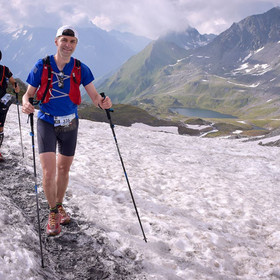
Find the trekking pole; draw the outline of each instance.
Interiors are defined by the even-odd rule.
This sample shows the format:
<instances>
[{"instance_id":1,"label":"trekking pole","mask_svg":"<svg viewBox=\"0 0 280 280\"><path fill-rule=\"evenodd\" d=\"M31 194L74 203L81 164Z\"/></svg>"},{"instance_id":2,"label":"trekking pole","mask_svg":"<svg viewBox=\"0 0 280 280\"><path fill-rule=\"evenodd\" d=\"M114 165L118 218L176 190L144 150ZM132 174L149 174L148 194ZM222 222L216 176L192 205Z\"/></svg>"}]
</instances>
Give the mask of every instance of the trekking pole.
<instances>
[{"instance_id":1,"label":"trekking pole","mask_svg":"<svg viewBox=\"0 0 280 280\"><path fill-rule=\"evenodd\" d=\"M19 123L20 137L21 143L22 155L23 159L24 157L23 143L22 138L21 123L20 119L19 104L18 93L13 90L16 95L16 102L17 106L18 118ZM17 87L17 81L15 84L15 87Z\"/></svg>"},{"instance_id":2,"label":"trekking pole","mask_svg":"<svg viewBox=\"0 0 280 280\"><path fill-rule=\"evenodd\" d=\"M39 234L39 238L41 257L41 264L42 268L44 268L44 264L42 247L41 232L40 220L39 211L39 206L37 181L36 163L35 156L34 134L34 114L32 113L29 114L31 130L30 135L32 137L32 141L33 159L34 175L35 187L36 199L37 211L38 229ZM33 98L29 98L29 102L33 105Z\"/></svg>"},{"instance_id":3,"label":"trekking pole","mask_svg":"<svg viewBox=\"0 0 280 280\"><path fill-rule=\"evenodd\" d=\"M117 149L119 156L123 169L128 186L132 200L136 213L138 219L142 232L144 239L144 240L147 244L147 239L145 235L144 231L139 214L137 208L132 191L128 178L123 161L122 156L121 156L117 140L114 129L114 125L113 125L110 113L114 111L111 109L106 109L107 118L108 118L113 135ZM106 97L104 92L103 94L103 92L99 94L104 98Z\"/></svg>"}]
</instances>

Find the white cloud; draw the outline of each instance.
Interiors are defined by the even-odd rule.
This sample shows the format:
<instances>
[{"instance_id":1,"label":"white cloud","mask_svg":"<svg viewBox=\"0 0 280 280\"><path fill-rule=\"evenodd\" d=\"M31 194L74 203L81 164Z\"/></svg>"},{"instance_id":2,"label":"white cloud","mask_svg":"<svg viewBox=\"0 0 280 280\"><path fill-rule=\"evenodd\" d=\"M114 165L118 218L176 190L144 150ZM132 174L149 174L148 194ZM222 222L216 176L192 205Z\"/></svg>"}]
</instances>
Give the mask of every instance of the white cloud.
<instances>
[{"instance_id":1,"label":"white cloud","mask_svg":"<svg viewBox=\"0 0 280 280\"><path fill-rule=\"evenodd\" d=\"M107 17L103 15L99 16L96 16L92 21L92 23L96 25L97 26L98 26L104 30L110 31L109 30L111 29L112 23L112 22L109 17Z\"/></svg>"},{"instance_id":2,"label":"white cloud","mask_svg":"<svg viewBox=\"0 0 280 280\"><path fill-rule=\"evenodd\" d=\"M91 21L101 28L108 30L114 29L131 32L139 35L143 35L151 38L155 38L164 33L171 30L185 30L189 24L193 27L197 28L200 33L214 33L218 34L228 28L233 22L237 22L248 16L254 14L263 13L280 3L279 0L237 0L226 2L222 0L152 0L132 0L128 1L118 0L82 0L78 1L70 0L62 0L58 1L52 0L47 1L39 0L10 0L8 5L2 1L0 4L1 16L1 20L10 28L18 25L47 26L58 27L59 25L68 23L81 26L87 24Z\"/></svg>"}]
</instances>

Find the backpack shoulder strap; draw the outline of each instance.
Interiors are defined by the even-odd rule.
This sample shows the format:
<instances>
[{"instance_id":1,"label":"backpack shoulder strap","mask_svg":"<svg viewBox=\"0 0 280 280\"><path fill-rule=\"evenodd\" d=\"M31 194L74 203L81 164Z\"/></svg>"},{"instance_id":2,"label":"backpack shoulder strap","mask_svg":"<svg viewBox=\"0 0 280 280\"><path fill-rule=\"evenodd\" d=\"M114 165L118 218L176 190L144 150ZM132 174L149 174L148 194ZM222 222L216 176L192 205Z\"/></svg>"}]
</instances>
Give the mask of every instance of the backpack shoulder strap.
<instances>
[{"instance_id":1,"label":"backpack shoulder strap","mask_svg":"<svg viewBox=\"0 0 280 280\"><path fill-rule=\"evenodd\" d=\"M72 76L75 83L80 85L81 79L81 64L80 60L76 59L75 60L74 65L72 73Z\"/></svg>"},{"instance_id":2,"label":"backpack shoulder strap","mask_svg":"<svg viewBox=\"0 0 280 280\"><path fill-rule=\"evenodd\" d=\"M50 65L50 58L51 57L47 56L43 58L43 61L44 65Z\"/></svg>"},{"instance_id":3,"label":"backpack shoulder strap","mask_svg":"<svg viewBox=\"0 0 280 280\"><path fill-rule=\"evenodd\" d=\"M44 92L41 101L40 99L40 103L43 103L46 96L49 90L51 82L51 71L52 71L50 62L50 58L51 57L47 56L43 59L43 62L44 66L47 66L48 72L48 80L47 85Z\"/></svg>"},{"instance_id":4,"label":"backpack shoulder strap","mask_svg":"<svg viewBox=\"0 0 280 280\"><path fill-rule=\"evenodd\" d=\"M0 65L2 66L2 76L0 82L0 86L2 86L5 76L5 66L4 65Z\"/></svg>"},{"instance_id":5,"label":"backpack shoulder strap","mask_svg":"<svg viewBox=\"0 0 280 280\"><path fill-rule=\"evenodd\" d=\"M81 63L80 60L76 59L75 60L75 65L77 68L81 67Z\"/></svg>"}]
</instances>

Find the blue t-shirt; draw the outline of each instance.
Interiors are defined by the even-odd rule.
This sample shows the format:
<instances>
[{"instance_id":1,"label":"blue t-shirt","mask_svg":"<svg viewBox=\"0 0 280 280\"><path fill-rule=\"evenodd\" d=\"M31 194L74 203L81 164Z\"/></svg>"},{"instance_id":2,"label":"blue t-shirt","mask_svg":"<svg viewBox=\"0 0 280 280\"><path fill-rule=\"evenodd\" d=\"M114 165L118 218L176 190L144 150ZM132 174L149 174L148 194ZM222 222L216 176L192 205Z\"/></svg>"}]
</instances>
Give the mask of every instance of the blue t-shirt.
<instances>
[{"instance_id":1,"label":"blue t-shirt","mask_svg":"<svg viewBox=\"0 0 280 280\"><path fill-rule=\"evenodd\" d=\"M70 62L66 64L63 70L63 81L64 85L62 89L58 85L59 80L58 76L60 72L52 55L50 58L50 62L52 70L53 75L52 86L53 86L49 103L42 103L40 106L41 111L38 112L38 118L48 122L54 124L54 116L66 116L75 113L78 118L77 105L72 102L69 97L70 85L70 77L72 70L74 66L74 59L75 58L71 57ZM27 83L34 87L39 88L41 81L41 77L43 69L43 60L39 59L29 74L27 79ZM94 77L89 67L82 63L81 64L81 83L84 87L94 80Z\"/></svg>"}]
</instances>

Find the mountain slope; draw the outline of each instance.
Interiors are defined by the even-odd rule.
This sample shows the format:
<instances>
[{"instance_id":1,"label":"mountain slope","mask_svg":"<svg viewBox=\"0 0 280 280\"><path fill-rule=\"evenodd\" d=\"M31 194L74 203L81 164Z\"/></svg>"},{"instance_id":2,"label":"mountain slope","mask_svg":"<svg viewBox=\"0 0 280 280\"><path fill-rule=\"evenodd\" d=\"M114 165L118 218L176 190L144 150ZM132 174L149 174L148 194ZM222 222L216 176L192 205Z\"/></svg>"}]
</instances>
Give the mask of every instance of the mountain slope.
<instances>
[{"instance_id":1,"label":"mountain slope","mask_svg":"<svg viewBox=\"0 0 280 280\"><path fill-rule=\"evenodd\" d=\"M151 43L141 52L128 60L114 76L104 82L99 88L101 91L110 92L110 96L115 103L130 101L135 96L143 95L146 89L151 87L157 79L162 68L170 64L175 64L178 60L186 55L186 51L173 43L158 40Z\"/></svg>"},{"instance_id":2,"label":"mountain slope","mask_svg":"<svg viewBox=\"0 0 280 280\"><path fill-rule=\"evenodd\" d=\"M194 61L196 61L196 55L206 55L208 56L213 67L212 71L224 73L227 69L231 70L239 63L240 59L244 58L252 52L256 51L269 43L277 43L280 38L279 34L280 22L280 8L274 8L263 14L250 16L242 20L238 23L233 23L231 27L218 36L204 48L198 49L194 52Z\"/></svg>"},{"instance_id":3,"label":"mountain slope","mask_svg":"<svg viewBox=\"0 0 280 280\"><path fill-rule=\"evenodd\" d=\"M191 76L196 82L195 86L188 81L184 81L187 89L184 92L186 98L190 92L195 93L196 97L191 100L195 103L195 107L209 108L228 113L252 118L261 117L277 117L280 115L278 90L280 82L279 75L279 65L280 61L278 56L280 49L280 35L278 31L280 24L280 8L274 8L263 14L248 17L238 23L234 23L229 29L222 33L206 46L195 50L175 69L173 73L183 70L182 75L191 68L200 70L201 77L193 75ZM184 105L187 106L191 103L185 99ZM212 84L219 78L219 85ZM200 87L200 91L195 90Z\"/></svg>"},{"instance_id":4,"label":"mountain slope","mask_svg":"<svg viewBox=\"0 0 280 280\"><path fill-rule=\"evenodd\" d=\"M192 28L188 28L185 32L180 33L174 32L161 37L157 40L152 42L141 52L131 58L122 66L120 70L111 77L103 82L99 87L99 90L109 92L114 102L130 102L136 98L146 95L156 83L161 83L158 78L162 75L161 71L168 75L168 69L166 73L165 68L170 65L174 65L179 61L187 56L187 49L193 49L199 46L207 44L214 36L200 35L196 29Z\"/></svg>"},{"instance_id":5,"label":"mountain slope","mask_svg":"<svg viewBox=\"0 0 280 280\"><path fill-rule=\"evenodd\" d=\"M280 51L280 36L279 32L280 22L280 8L276 7L263 14L248 17L238 23L234 23L231 27L216 37L206 45L187 50L176 63L163 65L157 71L157 75L153 77L152 83L132 97L127 91L120 96L119 101L133 103L151 111L155 110L168 112L168 107L177 106L211 109L224 113L251 118L280 117L278 88L280 84L279 59L278 55ZM108 94L114 98L122 92L118 82L124 78L120 72L99 88L109 90ZM139 71L130 78L130 92L134 92L140 81L148 78ZM153 57L161 58L161 52ZM176 42L185 50L181 43ZM121 68L126 69L127 63Z\"/></svg>"}]
</instances>

